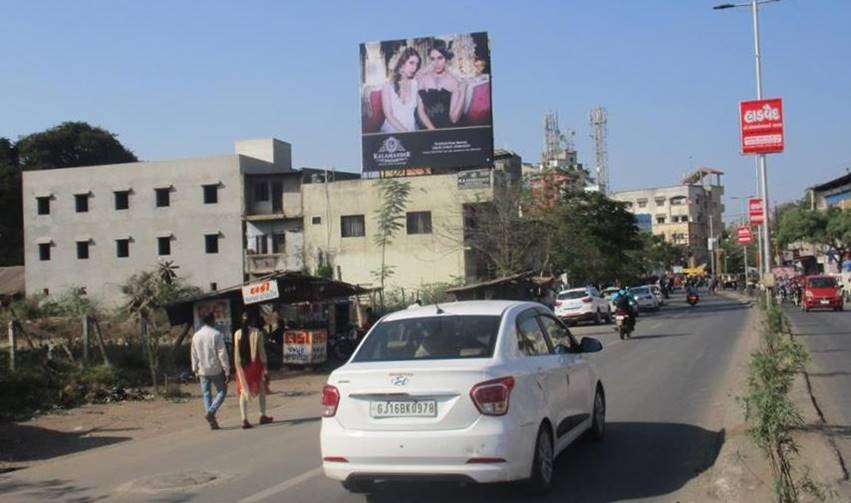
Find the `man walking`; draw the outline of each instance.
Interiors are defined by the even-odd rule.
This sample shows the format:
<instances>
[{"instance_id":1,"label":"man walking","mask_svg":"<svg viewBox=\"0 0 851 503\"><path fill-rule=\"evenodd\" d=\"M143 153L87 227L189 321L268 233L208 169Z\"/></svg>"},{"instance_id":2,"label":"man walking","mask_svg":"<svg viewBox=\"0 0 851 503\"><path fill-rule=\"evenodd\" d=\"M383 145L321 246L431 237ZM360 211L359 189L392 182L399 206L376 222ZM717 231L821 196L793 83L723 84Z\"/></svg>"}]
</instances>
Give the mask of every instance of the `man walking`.
<instances>
[{"instance_id":1,"label":"man walking","mask_svg":"<svg viewBox=\"0 0 851 503\"><path fill-rule=\"evenodd\" d=\"M213 430L220 429L215 416L226 395L226 386L229 379L230 364L222 333L214 328L215 319L213 313L209 313L203 317L203 326L192 336L191 353L192 370L199 378L201 386L205 411L205 418ZM216 397L211 400L211 386L216 387Z\"/></svg>"}]
</instances>

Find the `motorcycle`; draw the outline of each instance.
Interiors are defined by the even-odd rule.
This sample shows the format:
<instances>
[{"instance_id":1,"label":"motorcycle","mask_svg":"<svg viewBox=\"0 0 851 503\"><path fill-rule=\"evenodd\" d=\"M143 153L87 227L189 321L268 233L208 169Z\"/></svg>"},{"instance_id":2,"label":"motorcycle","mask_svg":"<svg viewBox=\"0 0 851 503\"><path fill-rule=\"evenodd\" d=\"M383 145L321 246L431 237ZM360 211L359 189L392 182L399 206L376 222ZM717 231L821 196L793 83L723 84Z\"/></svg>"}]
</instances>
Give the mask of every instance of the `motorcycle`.
<instances>
[{"instance_id":1,"label":"motorcycle","mask_svg":"<svg viewBox=\"0 0 851 503\"><path fill-rule=\"evenodd\" d=\"M337 333L333 338L329 338L328 342L329 348L329 353L335 357L338 361L346 362L351 356L359 344L363 335L362 331L353 326L348 331L341 333Z\"/></svg>"},{"instance_id":2,"label":"motorcycle","mask_svg":"<svg viewBox=\"0 0 851 503\"><path fill-rule=\"evenodd\" d=\"M615 314L616 326L616 330L618 333L621 340L630 338L631 334L634 329L634 321L626 310L622 309L618 309Z\"/></svg>"},{"instance_id":3,"label":"motorcycle","mask_svg":"<svg viewBox=\"0 0 851 503\"><path fill-rule=\"evenodd\" d=\"M686 298L687 302L690 306L694 306L698 303L699 299L699 295L695 293L689 293Z\"/></svg>"}]
</instances>

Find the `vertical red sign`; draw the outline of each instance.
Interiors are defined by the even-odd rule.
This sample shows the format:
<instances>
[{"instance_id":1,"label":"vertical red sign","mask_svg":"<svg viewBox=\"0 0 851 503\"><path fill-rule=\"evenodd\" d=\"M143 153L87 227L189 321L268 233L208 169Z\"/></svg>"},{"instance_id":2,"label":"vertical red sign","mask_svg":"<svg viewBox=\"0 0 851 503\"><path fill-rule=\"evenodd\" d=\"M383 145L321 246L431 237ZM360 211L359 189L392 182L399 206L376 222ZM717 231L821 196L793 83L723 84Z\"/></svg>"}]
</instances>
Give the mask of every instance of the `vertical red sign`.
<instances>
[{"instance_id":1,"label":"vertical red sign","mask_svg":"<svg viewBox=\"0 0 851 503\"><path fill-rule=\"evenodd\" d=\"M783 114L781 97L771 99L744 101L740 102L740 121L741 151L742 155L755 154L779 153L784 151Z\"/></svg>"},{"instance_id":2,"label":"vertical red sign","mask_svg":"<svg viewBox=\"0 0 851 503\"><path fill-rule=\"evenodd\" d=\"M737 230L737 237L738 243L744 245L753 243L753 235L751 229L747 226L740 226Z\"/></svg>"},{"instance_id":3,"label":"vertical red sign","mask_svg":"<svg viewBox=\"0 0 851 503\"><path fill-rule=\"evenodd\" d=\"M759 225L764 223L764 206L762 198L749 198L748 201L748 208L749 220L752 225Z\"/></svg>"}]
</instances>

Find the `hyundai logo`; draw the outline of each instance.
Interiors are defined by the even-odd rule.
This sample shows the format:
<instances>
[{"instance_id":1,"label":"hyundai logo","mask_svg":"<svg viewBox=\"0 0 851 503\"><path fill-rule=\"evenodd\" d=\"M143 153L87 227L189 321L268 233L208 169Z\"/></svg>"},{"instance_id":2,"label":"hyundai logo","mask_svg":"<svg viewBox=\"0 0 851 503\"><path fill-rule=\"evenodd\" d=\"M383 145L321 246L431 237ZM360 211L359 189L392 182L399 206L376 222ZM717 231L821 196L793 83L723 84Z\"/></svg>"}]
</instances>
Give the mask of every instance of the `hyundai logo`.
<instances>
[{"instance_id":1,"label":"hyundai logo","mask_svg":"<svg viewBox=\"0 0 851 503\"><path fill-rule=\"evenodd\" d=\"M407 385L408 381L408 377L403 375L399 375L401 376L396 376L391 379L391 383L395 386L403 386Z\"/></svg>"}]
</instances>

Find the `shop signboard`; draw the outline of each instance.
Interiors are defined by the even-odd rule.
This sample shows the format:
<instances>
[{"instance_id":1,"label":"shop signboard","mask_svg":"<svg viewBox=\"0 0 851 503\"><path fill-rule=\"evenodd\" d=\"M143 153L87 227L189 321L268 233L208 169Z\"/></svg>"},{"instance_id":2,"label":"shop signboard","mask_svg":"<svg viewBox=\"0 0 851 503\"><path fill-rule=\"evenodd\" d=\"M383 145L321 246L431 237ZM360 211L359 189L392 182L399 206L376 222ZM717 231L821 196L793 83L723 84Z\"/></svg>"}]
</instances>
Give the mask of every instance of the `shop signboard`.
<instances>
[{"instance_id":1,"label":"shop signboard","mask_svg":"<svg viewBox=\"0 0 851 503\"><path fill-rule=\"evenodd\" d=\"M363 172L395 172L413 169L478 168L492 165L494 156L489 37L486 32L478 32L408 38L364 43L360 45L360 81Z\"/></svg>"},{"instance_id":2,"label":"shop signboard","mask_svg":"<svg viewBox=\"0 0 851 503\"><path fill-rule=\"evenodd\" d=\"M487 169L485 170L478 170L462 171L457 174L457 185L459 189L485 189L491 187L491 171Z\"/></svg>"},{"instance_id":3,"label":"shop signboard","mask_svg":"<svg viewBox=\"0 0 851 503\"><path fill-rule=\"evenodd\" d=\"M216 329L223 334L226 343L232 344L232 326L230 304L229 299L217 299L215 300L207 300L195 302L193 307L194 327L196 331L202 327L204 318L209 312L214 315Z\"/></svg>"},{"instance_id":4,"label":"shop signboard","mask_svg":"<svg viewBox=\"0 0 851 503\"><path fill-rule=\"evenodd\" d=\"M750 226L740 226L737 230L737 239L738 243L744 245L751 244L753 241L753 235Z\"/></svg>"},{"instance_id":5,"label":"shop signboard","mask_svg":"<svg viewBox=\"0 0 851 503\"><path fill-rule=\"evenodd\" d=\"M284 332L283 357L283 363L287 364L310 365L322 363L327 359L327 334L326 330L288 330Z\"/></svg>"},{"instance_id":6,"label":"shop signboard","mask_svg":"<svg viewBox=\"0 0 851 503\"><path fill-rule=\"evenodd\" d=\"M276 280L267 280L265 281L251 283L242 287L243 301L246 305L277 299L279 296L278 286Z\"/></svg>"},{"instance_id":7,"label":"shop signboard","mask_svg":"<svg viewBox=\"0 0 851 503\"><path fill-rule=\"evenodd\" d=\"M748 198L748 210L749 220L752 225L760 225L764 223L764 207L762 198Z\"/></svg>"}]
</instances>

